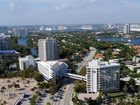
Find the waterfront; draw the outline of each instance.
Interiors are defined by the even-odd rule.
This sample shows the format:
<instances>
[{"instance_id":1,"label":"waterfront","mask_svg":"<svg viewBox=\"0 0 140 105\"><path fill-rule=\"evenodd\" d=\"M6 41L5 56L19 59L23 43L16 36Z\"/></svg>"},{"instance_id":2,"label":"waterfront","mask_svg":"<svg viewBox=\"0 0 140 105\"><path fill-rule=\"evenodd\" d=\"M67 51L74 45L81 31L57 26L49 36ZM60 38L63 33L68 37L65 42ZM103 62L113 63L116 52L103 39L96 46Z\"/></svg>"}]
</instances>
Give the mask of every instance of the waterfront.
<instances>
[{"instance_id":1,"label":"waterfront","mask_svg":"<svg viewBox=\"0 0 140 105\"><path fill-rule=\"evenodd\" d=\"M124 42L122 43L128 43L134 45L140 45L140 38L129 39L125 38L115 37L107 37L103 36L105 37L97 37L96 39L99 41L103 41L107 42L108 41L109 42L120 43Z\"/></svg>"},{"instance_id":2,"label":"waterfront","mask_svg":"<svg viewBox=\"0 0 140 105\"><path fill-rule=\"evenodd\" d=\"M23 46L27 46L27 40L29 39L25 38L18 38L17 43L19 45Z\"/></svg>"},{"instance_id":3,"label":"waterfront","mask_svg":"<svg viewBox=\"0 0 140 105\"><path fill-rule=\"evenodd\" d=\"M17 43L18 45L23 46L27 46L28 48L28 42L27 44L28 38L18 38ZM31 48L31 53L33 56L37 56L38 55L37 50L36 48Z\"/></svg>"}]
</instances>

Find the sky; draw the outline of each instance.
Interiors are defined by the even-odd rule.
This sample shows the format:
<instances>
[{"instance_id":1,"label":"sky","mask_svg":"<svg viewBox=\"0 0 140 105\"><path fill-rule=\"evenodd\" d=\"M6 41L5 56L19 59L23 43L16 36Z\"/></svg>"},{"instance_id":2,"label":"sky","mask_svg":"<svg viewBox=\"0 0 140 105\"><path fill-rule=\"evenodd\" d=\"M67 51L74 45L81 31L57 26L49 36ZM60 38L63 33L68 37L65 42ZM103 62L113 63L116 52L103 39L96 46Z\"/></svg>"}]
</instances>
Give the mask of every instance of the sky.
<instances>
[{"instance_id":1,"label":"sky","mask_svg":"<svg viewBox=\"0 0 140 105\"><path fill-rule=\"evenodd\" d=\"M140 23L140 0L0 0L0 25L41 25L62 24L101 24L105 23L109 24L120 23Z\"/></svg>"}]
</instances>

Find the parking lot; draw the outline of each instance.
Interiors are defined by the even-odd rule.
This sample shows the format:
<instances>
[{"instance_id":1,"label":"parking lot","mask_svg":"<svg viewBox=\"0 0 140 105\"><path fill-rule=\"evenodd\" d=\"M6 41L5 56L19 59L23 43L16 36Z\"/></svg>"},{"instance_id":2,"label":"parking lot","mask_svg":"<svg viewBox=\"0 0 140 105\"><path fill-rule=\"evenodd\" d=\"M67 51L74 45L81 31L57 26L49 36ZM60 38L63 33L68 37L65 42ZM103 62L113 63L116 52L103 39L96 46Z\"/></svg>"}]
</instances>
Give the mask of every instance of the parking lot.
<instances>
[{"instance_id":1,"label":"parking lot","mask_svg":"<svg viewBox=\"0 0 140 105\"><path fill-rule=\"evenodd\" d=\"M0 91L1 89L0 98L0 103L5 103L7 105L13 105L19 101L17 100L21 100L21 98L25 95L23 94L27 94L31 96L33 93L32 89L36 87L37 86L37 82L33 79L32 78L26 79L16 78L13 78L9 79L0 79Z\"/></svg>"}]
</instances>

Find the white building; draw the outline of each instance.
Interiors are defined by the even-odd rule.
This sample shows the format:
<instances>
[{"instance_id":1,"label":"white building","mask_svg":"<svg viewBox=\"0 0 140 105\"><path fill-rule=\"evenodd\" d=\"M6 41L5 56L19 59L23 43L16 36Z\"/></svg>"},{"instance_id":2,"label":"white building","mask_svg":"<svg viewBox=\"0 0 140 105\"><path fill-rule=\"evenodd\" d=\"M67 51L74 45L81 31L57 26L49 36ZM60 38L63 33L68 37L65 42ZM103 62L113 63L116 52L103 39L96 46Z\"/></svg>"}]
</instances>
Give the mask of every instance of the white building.
<instances>
[{"instance_id":1,"label":"white building","mask_svg":"<svg viewBox=\"0 0 140 105\"><path fill-rule=\"evenodd\" d=\"M66 63L57 61L49 61L43 62L45 61L39 61L38 63L37 61L38 67L38 69L41 74L43 74L43 75L46 80L55 79L53 78L57 79L61 77L62 75L63 74L68 72L68 65Z\"/></svg>"},{"instance_id":2,"label":"white building","mask_svg":"<svg viewBox=\"0 0 140 105\"><path fill-rule=\"evenodd\" d=\"M34 57L30 55L25 57L20 57L19 60L19 66L20 70L27 70L31 64L34 68L36 66Z\"/></svg>"},{"instance_id":3,"label":"white building","mask_svg":"<svg viewBox=\"0 0 140 105\"><path fill-rule=\"evenodd\" d=\"M58 44L57 40L51 38L48 38L44 39L40 39L38 43L38 48L39 58L43 61L57 60L59 57L59 53Z\"/></svg>"},{"instance_id":4,"label":"white building","mask_svg":"<svg viewBox=\"0 0 140 105\"><path fill-rule=\"evenodd\" d=\"M83 30L92 30L93 29L92 25L84 25L81 27L79 27Z\"/></svg>"},{"instance_id":5,"label":"white building","mask_svg":"<svg viewBox=\"0 0 140 105\"><path fill-rule=\"evenodd\" d=\"M131 31L140 32L140 24L131 24L130 29Z\"/></svg>"},{"instance_id":6,"label":"white building","mask_svg":"<svg viewBox=\"0 0 140 105\"><path fill-rule=\"evenodd\" d=\"M123 32L124 30L124 34L129 34L130 32L130 24L126 24L125 23L124 28Z\"/></svg>"},{"instance_id":7,"label":"white building","mask_svg":"<svg viewBox=\"0 0 140 105\"><path fill-rule=\"evenodd\" d=\"M140 63L140 56L138 55L136 56L134 56L132 60L132 62L138 64L136 63Z\"/></svg>"},{"instance_id":8,"label":"white building","mask_svg":"<svg viewBox=\"0 0 140 105\"><path fill-rule=\"evenodd\" d=\"M87 82L86 84L87 88L87 92L90 93L95 93L99 91L99 90L108 91L117 91L119 90L120 74L120 64L116 63L104 62L99 61L101 60L91 60L93 61L89 62L87 68L86 66L87 71L86 69L87 75L86 74Z\"/></svg>"}]
</instances>

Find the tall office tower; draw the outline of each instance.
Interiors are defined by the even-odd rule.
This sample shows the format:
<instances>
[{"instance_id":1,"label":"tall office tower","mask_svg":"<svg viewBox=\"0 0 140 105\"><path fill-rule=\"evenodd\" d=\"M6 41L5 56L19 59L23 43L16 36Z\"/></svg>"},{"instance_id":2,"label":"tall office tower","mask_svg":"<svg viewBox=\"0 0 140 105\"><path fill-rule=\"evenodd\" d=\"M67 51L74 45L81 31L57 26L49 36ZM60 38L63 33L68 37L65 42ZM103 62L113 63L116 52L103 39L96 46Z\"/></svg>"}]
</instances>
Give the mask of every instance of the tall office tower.
<instances>
[{"instance_id":1,"label":"tall office tower","mask_svg":"<svg viewBox=\"0 0 140 105\"><path fill-rule=\"evenodd\" d=\"M38 49L39 57L42 61L46 61L57 60L59 57L58 43L56 39L48 38L44 39L39 39L38 45Z\"/></svg>"},{"instance_id":2,"label":"tall office tower","mask_svg":"<svg viewBox=\"0 0 140 105\"><path fill-rule=\"evenodd\" d=\"M86 68L87 76L86 74L87 82L86 86L87 88L87 92L90 93L95 93L99 91L100 90L107 92L110 91L117 91L119 90L120 78L120 64L111 62L102 62L99 60L91 60L93 61L89 62L87 67Z\"/></svg>"},{"instance_id":3,"label":"tall office tower","mask_svg":"<svg viewBox=\"0 0 140 105\"><path fill-rule=\"evenodd\" d=\"M9 50L9 42L10 36L6 35L2 33L0 35L0 50Z\"/></svg>"},{"instance_id":4,"label":"tall office tower","mask_svg":"<svg viewBox=\"0 0 140 105\"><path fill-rule=\"evenodd\" d=\"M129 34L130 32L130 24L125 24L124 27L124 34Z\"/></svg>"}]
</instances>

